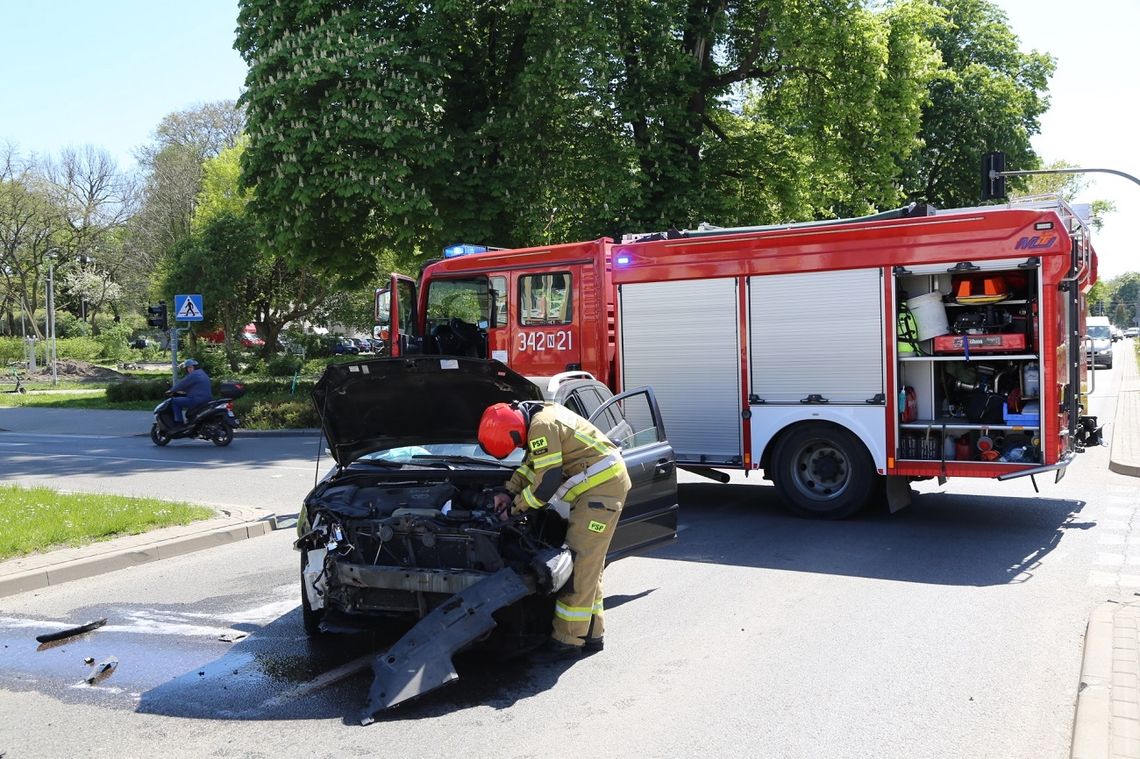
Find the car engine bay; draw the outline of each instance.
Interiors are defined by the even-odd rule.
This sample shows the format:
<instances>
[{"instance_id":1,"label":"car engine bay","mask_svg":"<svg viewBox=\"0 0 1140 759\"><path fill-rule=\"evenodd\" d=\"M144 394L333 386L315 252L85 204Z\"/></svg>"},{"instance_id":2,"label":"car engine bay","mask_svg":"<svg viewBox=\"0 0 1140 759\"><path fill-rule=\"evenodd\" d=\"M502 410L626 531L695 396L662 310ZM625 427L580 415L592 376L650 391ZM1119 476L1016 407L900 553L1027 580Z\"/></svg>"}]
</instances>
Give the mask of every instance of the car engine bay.
<instances>
[{"instance_id":1,"label":"car engine bay","mask_svg":"<svg viewBox=\"0 0 1140 759\"><path fill-rule=\"evenodd\" d=\"M381 481L359 474L334 479L314 490L306 501L305 531L295 544L302 552L303 591L313 611L334 611L331 619L322 614L321 631L359 629L359 622L346 622L337 612L360 618L419 620L452 596L491 574L508 567L533 580L535 590L546 590L552 579L544 568L552 553L560 553L565 534L565 521L546 510L504 521L493 509L493 493L503 490L504 478L488 479L484 473L450 472L436 481ZM503 616L519 618L500 620L501 627L515 637L508 645L515 648L543 639L548 632L550 597L540 594L533 599L541 609L503 610Z\"/></svg>"}]
</instances>

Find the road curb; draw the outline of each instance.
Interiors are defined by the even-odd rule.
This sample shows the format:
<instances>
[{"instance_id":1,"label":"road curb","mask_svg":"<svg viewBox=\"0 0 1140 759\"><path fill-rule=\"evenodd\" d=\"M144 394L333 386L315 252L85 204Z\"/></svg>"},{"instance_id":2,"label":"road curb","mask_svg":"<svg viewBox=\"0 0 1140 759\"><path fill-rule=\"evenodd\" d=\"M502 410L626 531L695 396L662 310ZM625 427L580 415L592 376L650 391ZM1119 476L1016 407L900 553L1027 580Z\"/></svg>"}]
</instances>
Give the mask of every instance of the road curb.
<instances>
[{"instance_id":1,"label":"road curb","mask_svg":"<svg viewBox=\"0 0 1140 759\"><path fill-rule=\"evenodd\" d=\"M201 524L180 528L182 534L156 539L152 537L148 540L146 534L118 539L119 545L93 544L87 548L103 551L96 555L74 556L75 551L66 549L33 558L42 565L26 570L0 575L0 597L46 588L73 581L236 542L267 534L276 529L276 515L264 514L256 518L245 509L230 510L232 515L222 523L211 526ZM62 557L56 561L51 560L53 555Z\"/></svg>"},{"instance_id":2,"label":"road curb","mask_svg":"<svg viewBox=\"0 0 1140 759\"><path fill-rule=\"evenodd\" d=\"M315 437L321 434L321 430L317 428L304 428L273 430L247 430L239 428L235 432L235 436L244 437L250 436L255 437Z\"/></svg>"},{"instance_id":3,"label":"road curb","mask_svg":"<svg viewBox=\"0 0 1140 759\"><path fill-rule=\"evenodd\" d=\"M1091 613L1086 632L1081 674L1074 720L1071 759L1088 759L1108 757L1111 731L1111 702L1113 635L1114 615L1120 604L1106 603L1098 607Z\"/></svg>"}]
</instances>

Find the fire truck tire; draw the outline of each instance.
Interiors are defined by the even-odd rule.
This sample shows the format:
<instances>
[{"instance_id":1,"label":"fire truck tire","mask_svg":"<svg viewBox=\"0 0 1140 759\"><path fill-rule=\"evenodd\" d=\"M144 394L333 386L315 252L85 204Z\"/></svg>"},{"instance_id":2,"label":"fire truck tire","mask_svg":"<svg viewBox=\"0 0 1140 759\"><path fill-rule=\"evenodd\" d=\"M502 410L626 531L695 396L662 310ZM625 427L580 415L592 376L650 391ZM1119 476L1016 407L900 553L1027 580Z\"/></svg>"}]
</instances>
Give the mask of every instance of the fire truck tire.
<instances>
[{"instance_id":1,"label":"fire truck tire","mask_svg":"<svg viewBox=\"0 0 1140 759\"><path fill-rule=\"evenodd\" d=\"M863 443L852 433L836 425L812 421L795 427L779 439L773 455L773 479L778 493L794 512L803 517L821 519L843 519L856 513L864 507L875 491L876 474L871 457Z\"/></svg>"}]
</instances>

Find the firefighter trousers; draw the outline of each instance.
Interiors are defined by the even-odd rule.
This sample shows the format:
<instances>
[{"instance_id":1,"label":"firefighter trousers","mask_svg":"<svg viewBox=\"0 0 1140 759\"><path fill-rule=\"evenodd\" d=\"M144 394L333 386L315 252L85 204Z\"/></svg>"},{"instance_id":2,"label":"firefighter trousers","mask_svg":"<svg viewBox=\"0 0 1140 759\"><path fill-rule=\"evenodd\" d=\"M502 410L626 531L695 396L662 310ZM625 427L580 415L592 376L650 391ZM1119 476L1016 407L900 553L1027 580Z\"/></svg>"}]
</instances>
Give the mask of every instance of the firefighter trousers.
<instances>
[{"instance_id":1,"label":"firefighter trousers","mask_svg":"<svg viewBox=\"0 0 1140 759\"><path fill-rule=\"evenodd\" d=\"M572 576L556 597L552 636L556 640L567 645L582 646L586 637L600 638L604 633L602 575L608 550L630 487L630 481L624 469L620 476L599 485L578 497L571 505L566 541L574 560Z\"/></svg>"}]
</instances>

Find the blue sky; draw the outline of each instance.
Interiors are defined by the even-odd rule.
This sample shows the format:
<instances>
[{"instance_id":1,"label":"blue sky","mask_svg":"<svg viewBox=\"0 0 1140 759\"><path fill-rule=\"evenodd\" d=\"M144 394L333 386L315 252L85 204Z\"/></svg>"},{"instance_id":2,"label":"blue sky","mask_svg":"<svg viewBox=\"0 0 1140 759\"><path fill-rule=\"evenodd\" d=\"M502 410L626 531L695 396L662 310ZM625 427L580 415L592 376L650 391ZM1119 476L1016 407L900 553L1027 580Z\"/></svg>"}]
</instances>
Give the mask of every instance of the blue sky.
<instances>
[{"instance_id":1,"label":"blue sky","mask_svg":"<svg viewBox=\"0 0 1140 759\"><path fill-rule=\"evenodd\" d=\"M204 102L237 97L244 81L245 65L232 47L237 11L237 0L199 0L191 4L153 0L0 0L0 140L13 142L24 152L54 153L64 146L92 144L108 149L123 166L133 165L133 149L146 142L163 115ZM1113 168L1140 176L1140 70L1136 30L1140 29L1140 0L996 0L1007 13L1024 49L1035 48L1056 55L1059 67L1051 85L1051 108L1034 145L1045 161L1063 159L1081 166ZM1120 211L1110 216L1096 243L1104 276L1140 269L1135 232L1130 228L1140 217L1140 186L1116 177L1093 180L1084 199L1101 198L1115 201Z\"/></svg>"}]
</instances>

